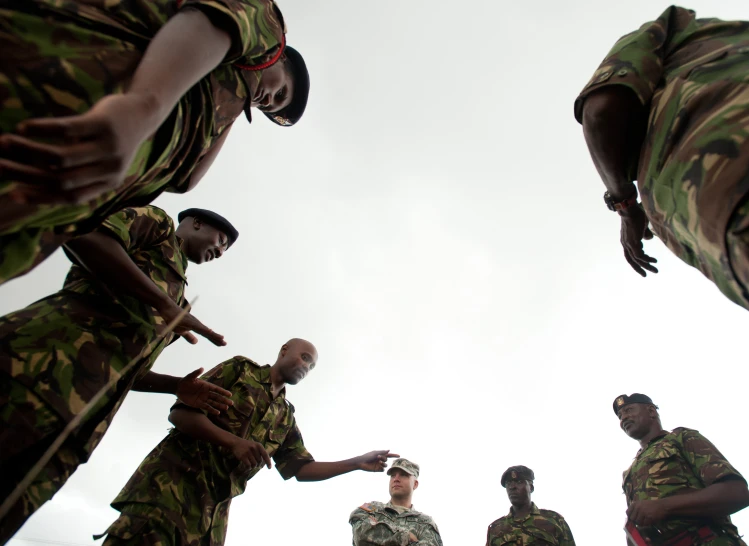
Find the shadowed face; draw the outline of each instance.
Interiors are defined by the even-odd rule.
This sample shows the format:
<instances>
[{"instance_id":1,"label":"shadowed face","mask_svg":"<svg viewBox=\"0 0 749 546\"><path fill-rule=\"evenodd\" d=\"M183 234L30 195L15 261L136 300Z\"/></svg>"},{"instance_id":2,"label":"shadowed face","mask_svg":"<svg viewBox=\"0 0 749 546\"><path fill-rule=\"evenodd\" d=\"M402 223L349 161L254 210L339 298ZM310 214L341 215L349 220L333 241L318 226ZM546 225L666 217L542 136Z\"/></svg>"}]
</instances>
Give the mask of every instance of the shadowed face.
<instances>
[{"instance_id":1,"label":"shadowed face","mask_svg":"<svg viewBox=\"0 0 749 546\"><path fill-rule=\"evenodd\" d=\"M295 385L305 378L309 371L315 367L318 357L316 347L307 341L299 339L295 339L290 341L283 346L279 354L278 364L278 368L285 383Z\"/></svg>"},{"instance_id":2,"label":"shadowed face","mask_svg":"<svg viewBox=\"0 0 749 546\"><path fill-rule=\"evenodd\" d=\"M651 428L656 415L657 415L655 408L651 405L647 404L630 404L621 408L618 412L620 427L627 435L634 439L639 440L648 434Z\"/></svg>"},{"instance_id":3,"label":"shadowed face","mask_svg":"<svg viewBox=\"0 0 749 546\"><path fill-rule=\"evenodd\" d=\"M391 498L396 499L406 499L410 497L412 493L418 486L418 481L414 476L399 468L394 468L389 471L390 476L389 491Z\"/></svg>"},{"instance_id":4,"label":"shadowed face","mask_svg":"<svg viewBox=\"0 0 749 546\"><path fill-rule=\"evenodd\" d=\"M529 504L533 487L528 480L518 479L508 479L505 483L507 494L509 499L513 505L522 505Z\"/></svg>"},{"instance_id":5,"label":"shadowed face","mask_svg":"<svg viewBox=\"0 0 749 546\"><path fill-rule=\"evenodd\" d=\"M184 249L189 261L199 264L216 259L220 258L228 248L229 242L228 238L223 232L204 222L197 218L189 217L184 219L180 225L185 224L189 226L187 230L180 230L180 235L184 242Z\"/></svg>"},{"instance_id":6,"label":"shadowed face","mask_svg":"<svg viewBox=\"0 0 749 546\"><path fill-rule=\"evenodd\" d=\"M285 59L280 60L270 67L261 71L261 75L251 102L251 107L256 107L260 110L267 113L279 112L288 106L292 101L294 89L294 81Z\"/></svg>"}]
</instances>

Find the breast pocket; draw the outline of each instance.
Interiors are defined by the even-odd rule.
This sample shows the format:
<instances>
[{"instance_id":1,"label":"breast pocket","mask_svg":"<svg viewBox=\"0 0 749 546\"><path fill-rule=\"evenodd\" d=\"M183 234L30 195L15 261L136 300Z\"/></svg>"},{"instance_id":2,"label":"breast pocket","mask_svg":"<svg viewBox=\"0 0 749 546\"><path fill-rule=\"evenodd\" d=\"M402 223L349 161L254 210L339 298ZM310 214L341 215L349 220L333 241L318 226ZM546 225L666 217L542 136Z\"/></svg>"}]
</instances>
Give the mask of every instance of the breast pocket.
<instances>
[{"instance_id":1,"label":"breast pocket","mask_svg":"<svg viewBox=\"0 0 749 546\"><path fill-rule=\"evenodd\" d=\"M645 460L638 474L639 480L637 481L643 482L649 487L657 488L670 487L681 487L689 485L689 476L690 471L679 451L675 446L664 446Z\"/></svg>"},{"instance_id":2,"label":"breast pocket","mask_svg":"<svg viewBox=\"0 0 749 546\"><path fill-rule=\"evenodd\" d=\"M490 546L503 546L508 545L517 546L523 546L523 538L513 534L504 534L495 536L490 540Z\"/></svg>"}]
</instances>

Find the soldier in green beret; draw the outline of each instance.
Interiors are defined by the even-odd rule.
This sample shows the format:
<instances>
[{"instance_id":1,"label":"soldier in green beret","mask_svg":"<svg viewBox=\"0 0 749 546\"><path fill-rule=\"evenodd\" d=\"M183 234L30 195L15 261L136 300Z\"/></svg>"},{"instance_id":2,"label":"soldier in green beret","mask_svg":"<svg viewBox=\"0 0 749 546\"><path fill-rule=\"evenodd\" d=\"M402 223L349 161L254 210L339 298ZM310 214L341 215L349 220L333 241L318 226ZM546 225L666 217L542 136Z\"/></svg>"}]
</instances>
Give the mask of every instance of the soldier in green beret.
<instances>
[{"instance_id":1,"label":"soldier in green beret","mask_svg":"<svg viewBox=\"0 0 749 546\"><path fill-rule=\"evenodd\" d=\"M488 528L486 546L496 546L522 544L528 546L574 546L575 544L570 528L563 517L555 511L540 509L531 500L531 495L534 490L534 473L530 468L520 465L510 467L504 472L501 478L501 485L506 488L511 505L510 513L494 521Z\"/></svg>"},{"instance_id":2,"label":"soldier in green beret","mask_svg":"<svg viewBox=\"0 0 749 546\"><path fill-rule=\"evenodd\" d=\"M0 0L0 235L0 284L32 269L66 241L89 232L118 210L148 204L164 191L183 193L195 187L220 151L236 119L243 116L249 121L254 107L279 126L292 126L300 120L306 107L310 78L300 53L286 45L286 24L274 0Z\"/></svg>"},{"instance_id":3,"label":"soldier in green beret","mask_svg":"<svg viewBox=\"0 0 749 546\"><path fill-rule=\"evenodd\" d=\"M709 544L713 546L745 546L729 516L749 505L749 492L745 479L725 458L716 447L696 430L679 427L670 432L663 429L657 407L649 397L643 394L636 393L631 395L621 395L614 400L613 408L623 432L639 442L641 447L633 462L623 475L623 487L627 502L627 520L635 526L644 539L658 545L672 546Z\"/></svg>"},{"instance_id":4,"label":"soldier in green beret","mask_svg":"<svg viewBox=\"0 0 749 546\"><path fill-rule=\"evenodd\" d=\"M286 399L286 385L297 385L316 366L318 354L314 345L304 339L291 339L281 347L276 362L271 366L261 366L244 356L237 356L215 367L203 379L231 393L232 406L220 415L210 415L177 402L168 417L175 427L145 459L111 505L122 514L107 530L104 546L139 546L145 544L164 546L208 545L219 546L224 543L232 498L244 493L248 481L264 467L271 468L271 458L275 461L276 469L285 480L295 477L299 481L321 481L356 470L382 472L387 465L387 459L399 456L383 449L338 462L317 462L306 449L296 419L293 405ZM309 543L321 543L311 538Z\"/></svg>"},{"instance_id":5,"label":"soldier in green beret","mask_svg":"<svg viewBox=\"0 0 749 546\"><path fill-rule=\"evenodd\" d=\"M391 500L385 503L375 501L364 504L352 512L349 522L353 527L353 546L391 546L405 544L417 544L423 546L442 546L442 541L436 524L430 516L414 510L411 497L419 484L419 465L404 458L397 458L387 472L390 477L389 489Z\"/></svg>"},{"instance_id":6,"label":"soldier in green beret","mask_svg":"<svg viewBox=\"0 0 749 546\"><path fill-rule=\"evenodd\" d=\"M622 37L612 48L574 104L575 118L581 123L589 152L606 188L604 198L606 206L620 215L620 238L626 260L638 274L657 273L654 259L645 254L642 241L657 235L675 255L704 274L732 301L749 310L749 186L745 177L749 169L749 81L745 78L749 68L749 23L745 21L724 21L716 18L698 19L693 11L671 5L657 19Z\"/></svg>"},{"instance_id":7,"label":"soldier in green beret","mask_svg":"<svg viewBox=\"0 0 749 546\"><path fill-rule=\"evenodd\" d=\"M175 394L185 403L216 414L227 407L229 392L198 378L202 368L182 378L153 373L150 369L164 348L179 334L191 343L198 342L192 331L222 346L225 340L188 313L173 332L161 337L167 325L184 311L187 261L200 264L220 258L238 238L238 232L226 219L212 211L192 208L180 214L177 228L169 215L155 206L127 208L109 217L96 231L69 242L65 249L73 263L61 291L0 319L0 497L5 500L71 420L83 413L83 420L0 523L0 545L9 539L29 516L56 493L80 464L86 461L100 441L129 390ZM83 409L112 378L120 379L88 413ZM134 359L138 363L128 371L122 370Z\"/></svg>"}]
</instances>

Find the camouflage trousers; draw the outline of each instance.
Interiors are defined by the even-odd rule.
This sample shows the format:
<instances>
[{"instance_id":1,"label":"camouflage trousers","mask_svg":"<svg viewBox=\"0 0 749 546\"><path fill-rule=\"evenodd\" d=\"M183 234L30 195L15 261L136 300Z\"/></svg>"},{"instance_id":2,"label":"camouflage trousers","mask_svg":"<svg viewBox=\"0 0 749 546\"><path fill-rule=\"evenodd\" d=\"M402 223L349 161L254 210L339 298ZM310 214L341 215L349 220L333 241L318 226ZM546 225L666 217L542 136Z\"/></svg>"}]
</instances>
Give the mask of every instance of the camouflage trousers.
<instances>
[{"instance_id":1,"label":"camouflage trousers","mask_svg":"<svg viewBox=\"0 0 749 546\"><path fill-rule=\"evenodd\" d=\"M32 392L10 378L2 377L0 381L0 473L0 499L6 499L41 457L65 425L54 411L50 410L46 404ZM65 483L82 461L77 447L66 443L58 450L13 506L7 516L0 521L0 545L5 544L21 527L32 514L53 496Z\"/></svg>"},{"instance_id":2,"label":"camouflage trousers","mask_svg":"<svg viewBox=\"0 0 749 546\"><path fill-rule=\"evenodd\" d=\"M112 523L105 533L107 537L101 546L197 546L200 541L190 541L186 543L183 534L179 532L176 523L159 509L153 506L141 504L125 505L118 519ZM105 534L93 537L97 539Z\"/></svg>"}]
</instances>

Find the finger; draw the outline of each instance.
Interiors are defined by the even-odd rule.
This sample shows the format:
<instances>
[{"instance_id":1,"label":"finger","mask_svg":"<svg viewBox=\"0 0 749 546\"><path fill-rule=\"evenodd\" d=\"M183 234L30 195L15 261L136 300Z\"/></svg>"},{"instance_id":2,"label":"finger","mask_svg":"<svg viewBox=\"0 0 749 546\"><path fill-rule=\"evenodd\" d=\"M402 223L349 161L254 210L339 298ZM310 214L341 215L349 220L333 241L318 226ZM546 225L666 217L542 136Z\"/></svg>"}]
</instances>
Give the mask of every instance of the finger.
<instances>
[{"instance_id":1,"label":"finger","mask_svg":"<svg viewBox=\"0 0 749 546\"><path fill-rule=\"evenodd\" d=\"M217 333L209 329L202 330L204 331L199 331L195 330L201 335L211 341L214 345L219 346L225 346L226 342L223 335Z\"/></svg>"},{"instance_id":2,"label":"finger","mask_svg":"<svg viewBox=\"0 0 749 546\"><path fill-rule=\"evenodd\" d=\"M223 402L224 401L220 401L213 399L209 399L207 403L217 410L217 414L228 409L229 405Z\"/></svg>"},{"instance_id":3,"label":"finger","mask_svg":"<svg viewBox=\"0 0 749 546\"><path fill-rule=\"evenodd\" d=\"M222 388L218 386L211 383L208 383L211 392L226 398L231 398L232 396L232 392Z\"/></svg>"},{"instance_id":4,"label":"finger","mask_svg":"<svg viewBox=\"0 0 749 546\"><path fill-rule=\"evenodd\" d=\"M26 120L20 123L16 128L16 132L29 138L70 139L86 138L109 133L107 124L101 120L85 114L81 115L53 118L41 118Z\"/></svg>"},{"instance_id":5,"label":"finger","mask_svg":"<svg viewBox=\"0 0 749 546\"><path fill-rule=\"evenodd\" d=\"M192 372L184 377L183 379L187 380L191 380L195 379L203 372L203 368L199 368L199 369Z\"/></svg>"},{"instance_id":6,"label":"finger","mask_svg":"<svg viewBox=\"0 0 749 546\"><path fill-rule=\"evenodd\" d=\"M84 142L69 142L62 144L51 144L40 142L14 134L7 134L0 137L0 149L3 156L10 157L25 164L37 165L41 167L58 168L70 168L97 162L107 156L106 151L98 141Z\"/></svg>"},{"instance_id":7,"label":"finger","mask_svg":"<svg viewBox=\"0 0 749 546\"><path fill-rule=\"evenodd\" d=\"M399 458L400 456L399 454L389 453L389 450L385 452L387 454L387 458Z\"/></svg>"},{"instance_id":8,"label":"finger","mask_svg":"<svg viewBox=\"0 0 749 546\"><path fill-rule=\"evenodd\" d=\"M198 343L198 339L191 333L187 332L180 334L187 342L193 345L197 344Z\"/></svg>"},{"instance_id":9,"label":"finger","mask_svg":"<svg viewBox=\"0 0 749 546\"><path fill-rule=\"evenodd\" d=\"M653 238L654 236L652 232L649 228L645 228L644 234L643 235L643 239L648 240L654 239Z\"/></svg>"},{"instance_id":10,"label":"finger","mask_svg":"<svg viewBox=\"0 0 749 546\"><path fill-rule=\"evenodd\" d=\"M205 402L200 405L200 409L202 409L213 415L219 415L220 411L215 408L208 402Z\"/></svg>"},{"instance_id":11,"label":"finger","mask_svg":"<svg viewBox=\"0 0 749 546\"><path fill-rule=\"evenodd\" d=\"M264 447L260 446L260 453L268 469L272 469L271 463L271 459Z\"/></svg>"},{"instance_id":12,"label":"finger","mask_svg":"<svg viewBox=\"0 0 749 546\"><path fill-rule=\"evenodd\" d=\"M27 165L5 158L0 158L0 175L2 178L30 184L49 184L55 181L54 175L48 171Z\"/></svg>"},{"instance_id":13,"label":"finger","mask_svg":"<svg viewBox=\"0 0 749 546\"><path fill-rule=\"evenodd\" d=\"M646 255L640 249L639 252L630 252L630 255L637 264L641 267L653 273L657 273L658 269L651 264L656 262L655 258L652 258Z\"/></svg>"},{"instance_id":14,"label":"finger","mask_svg":"<svg viewBox=\"0 0 749 546\"><path fill-rule=\"evenodd\" d=\"M646 277L646 274L644 270L635 262L633 258L631 258L629 253L625 248L624 252L625 258L631 267L639 274L643 277Z\"/></svg>"},{"instance_id":15,"label":"finger","mask_svg":"<svg viewBox=\"0 0 749 546\"><path fill-rule=\"evenodd\" d=\"M112 179L108 182L102 182L93 184L73 190L65 192L64 195L68 197L68 201L77 204L82 204L87 203L99 197L103 194L117 187L122 180L116 180Z\"/></svg>"}]
</instances>

